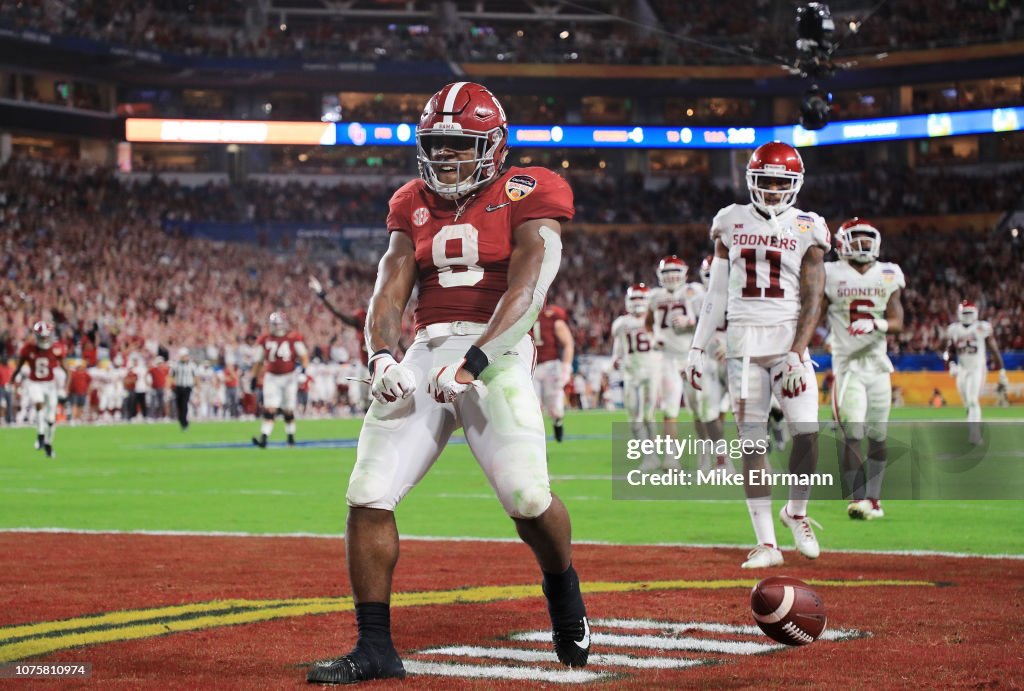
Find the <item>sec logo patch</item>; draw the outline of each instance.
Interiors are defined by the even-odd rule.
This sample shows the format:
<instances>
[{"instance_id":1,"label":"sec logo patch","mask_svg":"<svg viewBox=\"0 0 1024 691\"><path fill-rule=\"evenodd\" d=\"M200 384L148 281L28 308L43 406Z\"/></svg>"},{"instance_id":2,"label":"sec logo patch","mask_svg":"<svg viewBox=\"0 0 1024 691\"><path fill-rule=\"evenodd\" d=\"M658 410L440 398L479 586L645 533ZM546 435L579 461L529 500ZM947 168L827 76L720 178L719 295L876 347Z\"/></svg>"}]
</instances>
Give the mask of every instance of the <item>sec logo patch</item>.
<instances>
[{"instance_id":1,"label":"sec logo patch","mask_svg":"<svg viewBox=\"0 0 1024 691\"><path fill-rule=\"evenodd\" d=\"M512 177L506 182L505 189L508 198L513 201L518 201L529 194L535 189L537 182L533 177L525 175L517 175Z\"/></svg>"},{"instance_id":2,"label":"sec logo patch","mask_svg":"<svg viewBox=\"0 0 1024 691\"><path fill-rule=\"evenodd\" d=\"M430 214L427 208L423 207L419 207L412 213L412 221L417 226L421 226L428 222L430 218Z\"/></svg>"}]
</instances>

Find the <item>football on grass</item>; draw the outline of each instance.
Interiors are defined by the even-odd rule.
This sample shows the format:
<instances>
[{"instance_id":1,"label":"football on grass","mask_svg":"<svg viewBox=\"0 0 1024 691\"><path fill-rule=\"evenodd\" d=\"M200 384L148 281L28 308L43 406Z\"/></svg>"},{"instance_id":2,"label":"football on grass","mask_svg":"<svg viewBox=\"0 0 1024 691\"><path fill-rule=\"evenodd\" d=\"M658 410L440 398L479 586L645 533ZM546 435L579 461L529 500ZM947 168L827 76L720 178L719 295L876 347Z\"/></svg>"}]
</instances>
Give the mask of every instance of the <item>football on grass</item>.
<instances>
[{"instance_id":1,"label":"football on grass","mask_svg":"<svg viewBox=\"0 0 1024 691\"><path fill-rule=\"evenodd\" d=\"M786 576L775 576L760 581L751 591L751 610L756 623L766 635L781 643L792 646L806 645L816 640L825 629L827 618L822 600L805 582Z\"/></svg>"}]
</instances>

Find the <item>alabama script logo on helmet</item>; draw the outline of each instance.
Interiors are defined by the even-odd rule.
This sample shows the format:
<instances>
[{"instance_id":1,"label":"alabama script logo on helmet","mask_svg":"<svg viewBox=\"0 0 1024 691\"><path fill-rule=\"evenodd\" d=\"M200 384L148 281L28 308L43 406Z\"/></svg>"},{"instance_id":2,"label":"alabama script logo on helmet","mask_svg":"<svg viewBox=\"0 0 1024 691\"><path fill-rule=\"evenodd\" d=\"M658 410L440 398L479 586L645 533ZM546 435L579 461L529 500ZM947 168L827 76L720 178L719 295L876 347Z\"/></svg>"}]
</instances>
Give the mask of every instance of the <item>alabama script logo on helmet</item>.
<instances>
[{"instance_id":1,"label":"alabama script logo on helmet","mask_svg":"<svg viewBox=\"0 0 1024 691\"><path fill-rule=\"evenodd\" d=\"M505 112L493 94L483 86L472 82L457 82L444 87L428 100L416 131L417 159L420 175L430 189L445 199L453 200L461 198L490 182L498 175L508 153L507 142L508 130ZM471 160L436 159L433 152L447 146L462 151L472 149L474 154ZM437 171L441 166L455 166L456 182L446 183L438 179ZM465 166L472 166L467 174Z\"/></svg>"}]
</instances>

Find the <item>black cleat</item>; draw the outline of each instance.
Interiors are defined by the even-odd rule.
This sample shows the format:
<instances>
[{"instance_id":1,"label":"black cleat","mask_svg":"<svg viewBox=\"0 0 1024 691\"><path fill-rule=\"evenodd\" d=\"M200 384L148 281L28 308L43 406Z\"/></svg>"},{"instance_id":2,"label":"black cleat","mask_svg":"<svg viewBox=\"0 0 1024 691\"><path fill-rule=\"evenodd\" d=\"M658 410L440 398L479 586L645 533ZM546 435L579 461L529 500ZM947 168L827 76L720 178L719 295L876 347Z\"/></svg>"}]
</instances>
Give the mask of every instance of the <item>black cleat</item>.
<instances>
[{"instance_id":1,"label":"black cleat","mask_svg":"<svg viewBox=\"0 0 1024 691\"><path fill-rule=\"evenodd\" d=\"M55 453L51 444L44 444L44 448L45 454L47 458L55 458Z\"/></svg>"},{"instance_id":2,"label":"black cleat","mask_svg":"<svg viewBox=\"0 0 1024 691\"><path fill-rule=\"evenodd\" d=\"M290 447L294 447L296 442L295 443L295 438L293 434L289 434L287 437L287 445Z\"/></svg>"},{"instance_id":3,"label":"black cleat","mask_svg":"<svg viewBox=\"0 0 1024 691\"><path fill-rule=\"evenodd\" d=\"M43 449L44 445L44 434L38 434L37 437L34 448L37 450Z\"/></svg>"},{"instance_id":4,"label":"black cleat","mask_svg":"<svg viewBox=\"0 0 1024 691\"><path fill-rule=\"evenodd\" d=\"M335 659L315 662L307 674L307 682L327 684L348 684L377 679L405 679L406 673L403 664L394 648L382 652L372 649L364 650L357 647L346 655Z\"/></svg>"},{"instance_id":5,"label":"black cleat","mask_svg":"<svg viewBox=\"0 0 1024 691\"><path fill-rule=\"evenodd\" d=\"M568 601L555 603L548 597L548 610L552 625L552 639L557 657L562 664L573 668L586 666L588 660L591 643L591 632L578 582L573 592L567 596ZM547 597L547 588L542 585L542 589Z\"/></svg>"},{"instance_id":6,"label":"black cleat","mask_svg":"<svg viewBox=\"0 0 1024 691\"><path fill-rule=\"evenodd\" d=\"M555 440L559 443L563 442L564 432L564 425L560 422L556 422L553 426Z\"/></svg>"},{"instance_id":7,"label":"black cleat","mask_svg":"<svg viewBox=\"0 0 1024 691\"><path fill-rule=\"evenodd\" d=\"M267 439L265 435L261 435L260 437L253 437L252 440L253 445L263 449L267 448Z\"/></svg>"}]
</instances>

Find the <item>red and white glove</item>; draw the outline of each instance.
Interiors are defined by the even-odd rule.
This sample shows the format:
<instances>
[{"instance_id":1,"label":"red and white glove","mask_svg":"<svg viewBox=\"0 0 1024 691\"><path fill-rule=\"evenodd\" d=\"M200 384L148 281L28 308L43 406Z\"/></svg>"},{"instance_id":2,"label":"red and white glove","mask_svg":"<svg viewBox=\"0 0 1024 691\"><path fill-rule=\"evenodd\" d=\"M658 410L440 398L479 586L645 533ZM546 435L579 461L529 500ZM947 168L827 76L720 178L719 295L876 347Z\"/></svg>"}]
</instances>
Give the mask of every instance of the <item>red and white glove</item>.
<instances>
[{"instance_id":1,"label":"red and white glove","mask_svg":"<svg viewBox=\"0 0 1024 691\"><path fill-rule=\"evenodd\" d=\"M477 385L477 380L466 382L457 381L457 375L463 368L466 361L463 359L455 363L433 368L428 375L428 386L427 391L438 403L453 403L464 393Z\"/></svg>"},{"instance_id":2,"label":"red and white glove","mask_svg":"<svg viewBox=\"0 0 1024 691\"><path fill-rule=\"evenodd\" d=\"M959 375L959 367L958 363L954 362L949 362L949 375L955 378Z\"/></svg>"},{"instance_id":3,"label":"red and white glove","mask_svg":"<svg viewBox=\"0 0 1024 691\"><path fill-rule=\"evenodd\" d=\"M388 403L407 398L413 394L417 387L415 375L412 369L396 361L388 350L381 350L368 359L368 366L371 371L370 392L372 397L380 403Z\"/></svg>"},{"instance_id":4,"label":"red and white glove","mask_svg":"<svg viewBox=\"0 0 1024 691\"><path fill-rule=\"evenodd\" d=\"M800 355L794 351L789 351L786 356L782 372L782 377L781 392L784 397L791 398L797 397L802 393L807 390L807 370L805 361L803 361Z\"/></svg>"},{"instance_id":5,"label":"red and white glove","mask_svg":"<svg viewBox=\"0 0 1024 691\"><path fill-rule=\"evenodd\" d=\"M688 355L686 370L686 378L690 385L696 390L702 390L700 383L704 367L705 354L704 350L697 348L691 348Z\"/></svg>"},{"instance_id":6,"label":"red and white glove","mask_svg":"<svg viewBox=\"0 0 1024 691\"><path fill-rule=\"evenodd\" d=\"M1000 386L1007 387L1009 386L1009 380L1007 372L1005 368L999 370L998 379L998 383Z\"/></svg>"},{"instance_id":7,"label":"red and white glove","mask_svg":"<svg viewBox=\"0 0 1024 691\"><path fill-rule=\"evenodd\" d=\"M849 335L865 335L876 331L885 332L889 329L887 320L879 318L868 319L857 319L849 325L848 329Z\"/></svg>"}]
</instances>

